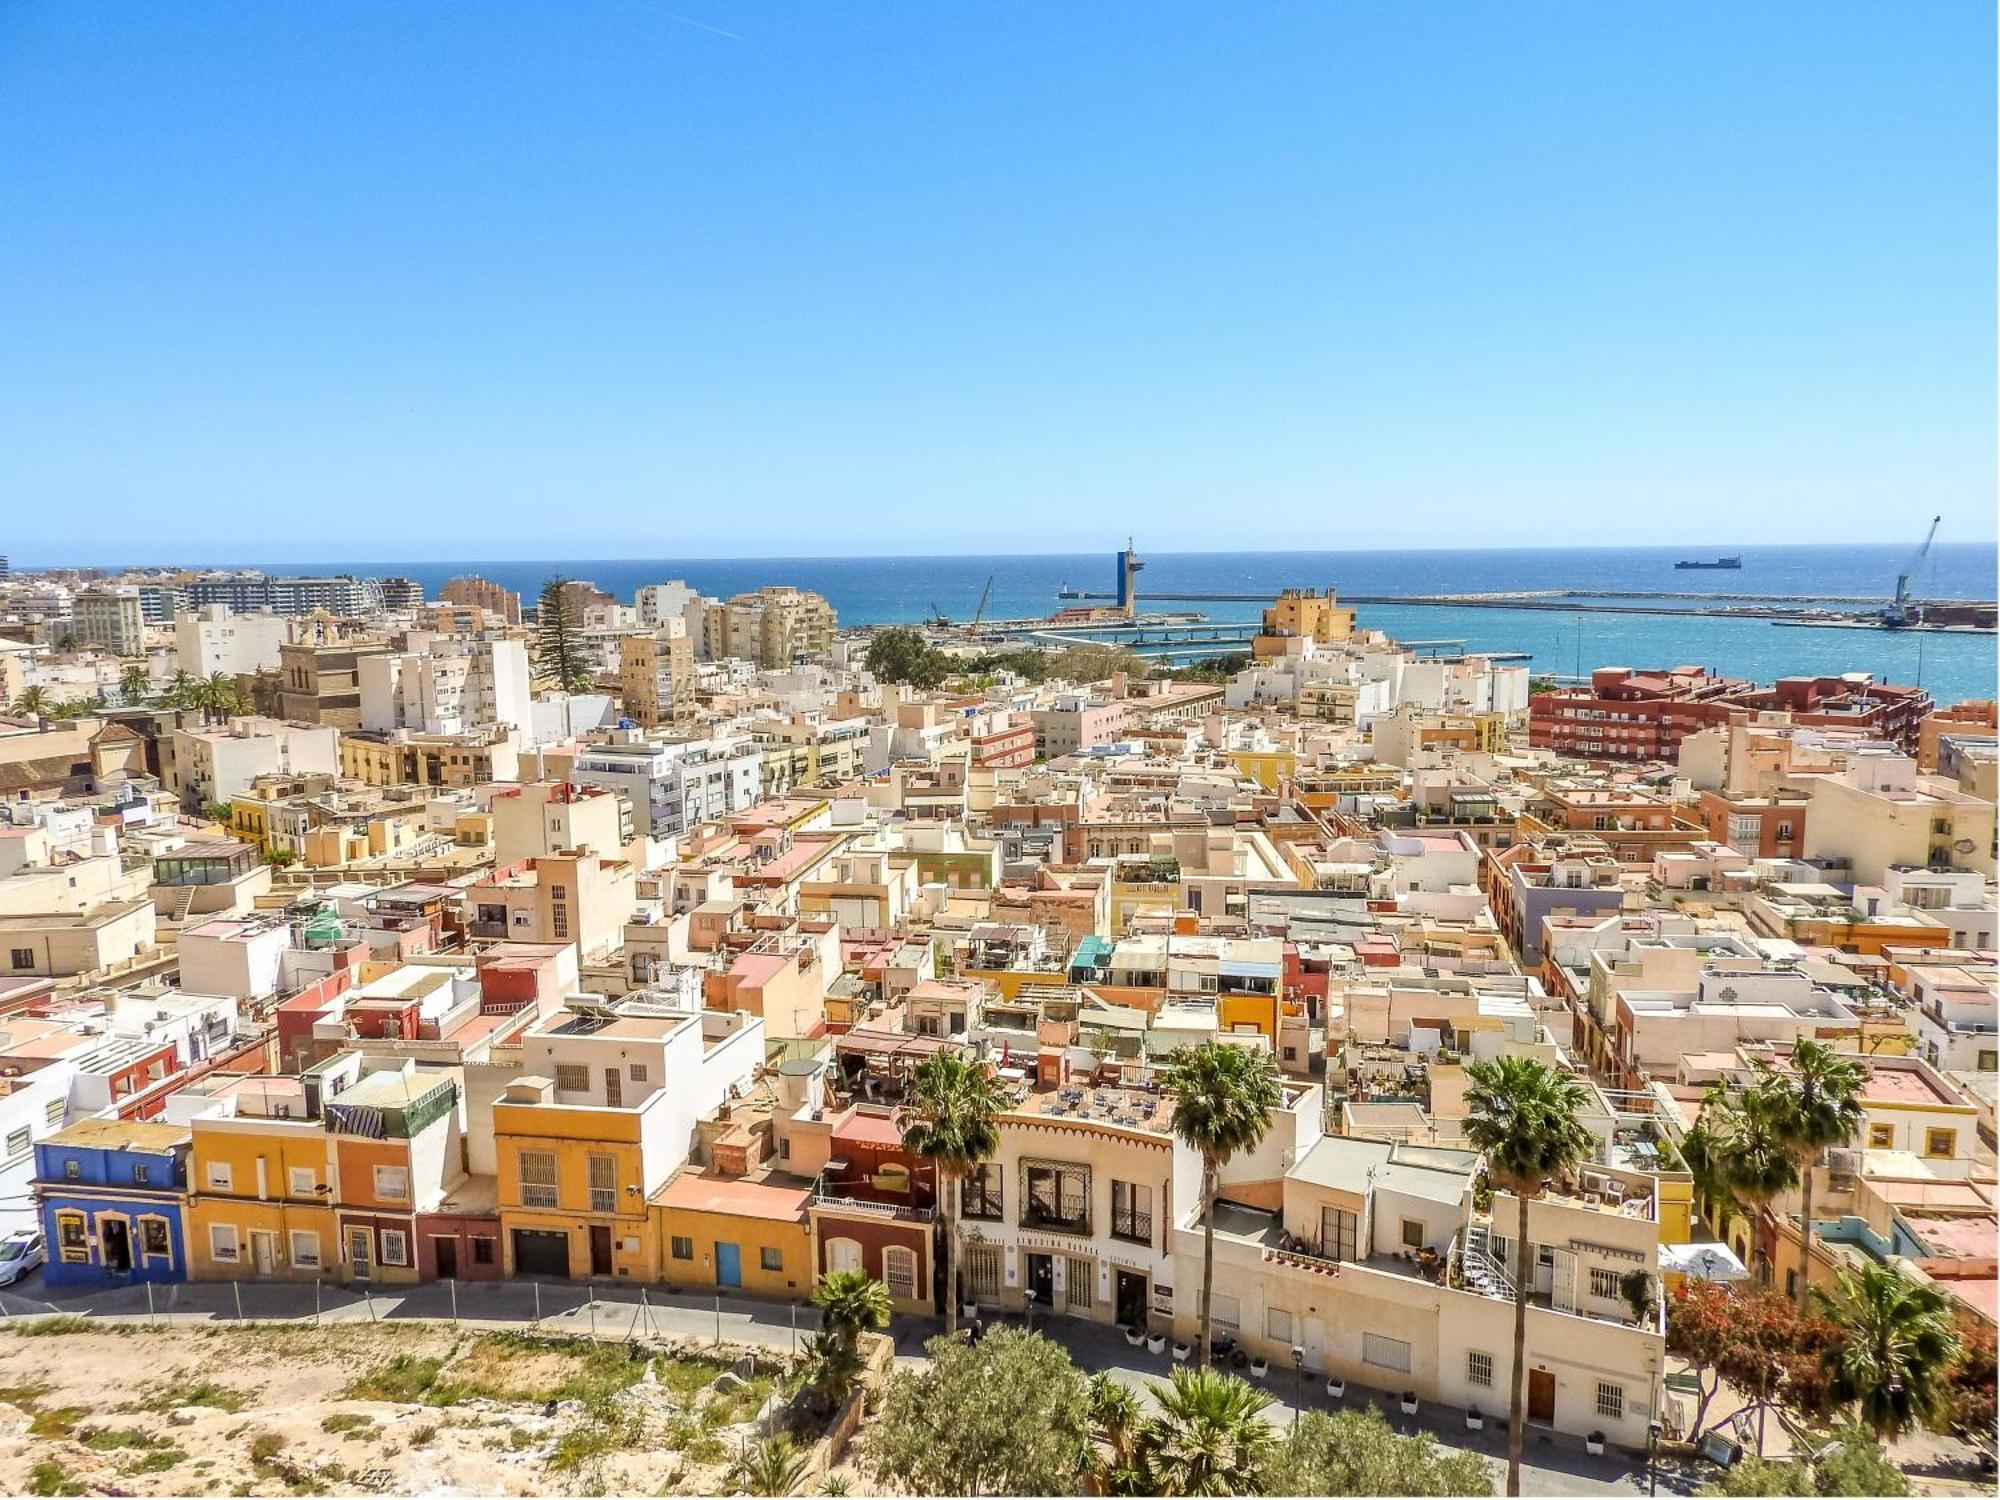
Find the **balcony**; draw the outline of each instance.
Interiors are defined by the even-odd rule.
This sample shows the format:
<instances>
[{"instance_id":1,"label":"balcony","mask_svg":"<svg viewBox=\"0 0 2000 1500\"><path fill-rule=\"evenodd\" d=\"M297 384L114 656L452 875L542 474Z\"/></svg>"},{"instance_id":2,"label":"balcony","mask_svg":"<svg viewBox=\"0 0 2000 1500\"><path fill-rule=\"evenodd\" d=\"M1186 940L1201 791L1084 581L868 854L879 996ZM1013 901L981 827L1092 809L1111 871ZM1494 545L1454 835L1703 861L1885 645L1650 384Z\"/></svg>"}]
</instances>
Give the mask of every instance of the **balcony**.
<instances>
[{"instance_id":1,"label":"balcony","mask_svg":"<svg viewBox=\"0 0 2000 1500\"><path fill-rule=\"evenodd\" d=\"M812 1207L845 1214L916 1223L929 1223L934 1217L934 1210L930 1208L873 1201L819 1193L813 1200Z\"/></svg>"}]
</instances>

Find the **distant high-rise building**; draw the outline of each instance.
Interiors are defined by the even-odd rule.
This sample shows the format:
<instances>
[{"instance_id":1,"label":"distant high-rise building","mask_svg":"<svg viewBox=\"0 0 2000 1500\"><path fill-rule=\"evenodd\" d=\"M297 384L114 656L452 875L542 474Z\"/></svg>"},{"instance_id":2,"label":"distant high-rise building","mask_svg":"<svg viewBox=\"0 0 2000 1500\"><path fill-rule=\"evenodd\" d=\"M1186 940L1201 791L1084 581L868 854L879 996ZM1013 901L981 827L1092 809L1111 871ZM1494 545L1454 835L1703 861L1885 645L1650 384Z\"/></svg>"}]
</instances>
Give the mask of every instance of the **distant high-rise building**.
<instances>
[{"instance_id":1,"label":"distant high-rise building","mask_svg":"<svg viewBox=\"0 0 2000 1500\"><path fill-rule=\"evenodd\" d=\"M80 591L75 598L72 619L72 632L78 644L102 646L121 656L140 656L145 654L145 624L142 603L136 589L97 588Z\"/></svg>"},{"instance_id":2,"label":"distant high-rise building","mask_svg":"<svg viewBox=\"0 0 2000 1500\"><path fill-rule=\"evenodd\" d=\"M397 575L379 580L384 608L399 611L413 610L422 605L424 601L423 585L414 580Z\"/></svg>"},{"instance_id":3,"label":"distant high-rise building","mask_svg":"<svg viewBox=\"0 0 2000 1500\"><path fill-rule=\"evenodd\" d=\"M711 604L706 611L710 654L752 660L764 667L777 668L825 655L831 648L838 618L832 606L819 594L789 586L766 586L753 593L739 594L724 604Z\"/></svg>"},{"instance_id":4,"label":"distant high-rise building","mask_svg":"<svg viewBox=\"0 0 2000 1500\"><path fill-rule=\"evenodd\" d=\"M482 608L514 625L521 624L521 595L499 584L474 574L450 579L440 591L439 600L444 603Z\"/></svg>"}]
</instances>

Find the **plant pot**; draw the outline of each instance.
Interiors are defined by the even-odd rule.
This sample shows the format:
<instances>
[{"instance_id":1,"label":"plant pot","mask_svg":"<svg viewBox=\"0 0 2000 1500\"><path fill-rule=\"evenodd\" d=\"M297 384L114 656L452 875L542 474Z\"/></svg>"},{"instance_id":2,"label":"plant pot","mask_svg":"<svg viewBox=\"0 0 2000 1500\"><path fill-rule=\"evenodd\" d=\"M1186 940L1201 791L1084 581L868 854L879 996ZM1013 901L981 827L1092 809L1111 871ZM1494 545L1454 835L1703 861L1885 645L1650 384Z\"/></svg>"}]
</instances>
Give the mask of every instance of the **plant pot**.
<instances>
[{"instance_id":1,"label":"plant pot","mask_svg":"<svg viewBox=\"0 0 2000 1500\"><path fill-rule=\"evenodd\" d=\"M1190 1359L1192 1352L1192 1346L1186 1343L1176 1341L1173 1347L1173 1357L1178 1362L1185 1363Z\"/></svg>"},{"instance_id":2,"label":"plant pot","mask_svg":"<svg viewBox=\"0 0 2000 1500\"><path fill-rule=\"evenodd\" d=\"M1479 1431L1484 1428L1484 1419L1482 1414L1474 1410L1466 1413L1465 1424L1468 1430Z\"/></svg>"},{"instance_id":3,"label":"plant pot","mask_svg":"<svg viewBox=\"0 0 2000 1500\"><path fill-rule=\"evenodd\" d=\"M1157 1354L1166 1351L1167 1339L1164 1334L1148 1334L1145 1339L1145 1345L1149 1353Z\"/></svg>"},{"instance_id":4,"label":"plant pot","mask_svg":"<svg viewBox=\"0 0 2000 1500\"><path fill-rule=\"evenodd\" d=\"M961 1314L964 1319L969 1321L978 1317L978 1304L969 1302L961 1304Z\"/></svg>"},{"instance_id":5,"label":"plant pot","mask_svg":"<svg viewBox=\"0 0 2000 1500\"><path fill-rule=\"evenodd\" d=\"M1586 1437L1585 1442L1586 1452L1593 1456L1602 1456L1605 1450L1606 1443L1604 1434L1600 1432L1593 1432Z\"/></svg>"},{"instance_id":6,"label":"plant pot","mask_svg":"<svg viewBox=\"0 0 2000 1500\"><path fill-rule=\"evenodd\" d=\"M1260 1379L1264 1378L1268 1372L1268 1361L1262 1357L1253 1357L1250 1363L1250 1371L1253 1377Z\"/></svg>"},{"instance_id":7,"label":"plant pot","mask_svg":"<svg viewBox=\"0 0 2000 1500\"><path fill-rule=\"evenodd\" d=\"M1339 1400L1344 1397L1346 1383L1344 1379L1334 1378L1329 1378L1326 1383L1326 1392L1332 1399Z\"/></svg>"},{"instance_id":8,"label":"plant pot","mask_svg":"<svg viewBox=\"0 0 2000 1500\"><path fill-rule=\"evenodd\" d=\"M1130 1346L1137 1347L1142 1345L1147 1341L1145 1331L1137 1327L1127 1327L1124 1331L1126 1341Z\"/></svg>"},{"instance_id":9,"label":"plant pot","mask_svg":"<svg viewBox=\"0 0 2000 1500\"><path fill-rule=\"evenodd\" d=\"M1419 1400L1415 1392L1404 1392L1400 1399L1400 1409L1406 1415L1415 1415L1419 1408Z\"/></svg>"}]
</instances>

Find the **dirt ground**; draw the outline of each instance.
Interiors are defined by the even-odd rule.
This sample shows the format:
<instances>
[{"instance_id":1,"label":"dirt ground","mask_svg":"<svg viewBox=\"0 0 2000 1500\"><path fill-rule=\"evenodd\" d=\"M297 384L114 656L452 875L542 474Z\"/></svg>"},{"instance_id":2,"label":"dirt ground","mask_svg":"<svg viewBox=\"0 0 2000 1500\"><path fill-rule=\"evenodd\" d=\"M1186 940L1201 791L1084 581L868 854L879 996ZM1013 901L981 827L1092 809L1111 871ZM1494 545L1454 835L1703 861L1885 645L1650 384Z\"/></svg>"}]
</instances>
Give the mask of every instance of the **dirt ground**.
<instances>
[{"instance_id":1,"label":"dirt ground","mask_svg":"<svg viewBox=\"0 0 2000 1500\"><path fill-rule=\"evenodd\" d=\"M162 1495L715 1493L741 1448L757 1439L753 1420L775 1385L775 1369L726 1362L749 1351L675 1350L384 1323L317 1328L127 1328L42 1334L0 1333L0 1493Z\"/></svg>"}]
</instances>

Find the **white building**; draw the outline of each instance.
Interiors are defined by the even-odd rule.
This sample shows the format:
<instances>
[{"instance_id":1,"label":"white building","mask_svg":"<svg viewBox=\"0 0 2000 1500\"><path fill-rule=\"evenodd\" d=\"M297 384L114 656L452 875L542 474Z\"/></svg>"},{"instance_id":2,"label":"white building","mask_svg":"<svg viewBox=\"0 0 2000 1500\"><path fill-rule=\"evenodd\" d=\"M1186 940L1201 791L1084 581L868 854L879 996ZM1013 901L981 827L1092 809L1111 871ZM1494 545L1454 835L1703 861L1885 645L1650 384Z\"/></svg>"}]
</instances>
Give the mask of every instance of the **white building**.
<instances>
[{"instance_id":1,"label":"white building","mask_svg":"<svg viewBox=\"0 0 2000 1500\"><path fill-rule=\"evenodd\" d=\"M175 616L176 661L180 670L202 679L219 672L235 677L278 668L281 649L289 640L289 620L266 611L241 615L225 604L211 604Z\"/></svg>"},{"instance_id":2,"label":"white building","mask_svg":"<svg viewBox=\"0 0 2000 1500\"><path fill-rule=\"evenodd\" d=\"M498 723L524 734L532 729L533 716L528 655L525 642L511 639L468 640L413 631L408 635L406 652L362 656L357 663L362 730L386 732L402 729L431 734L455 734Z\"/></svg>"}]
</instances>

